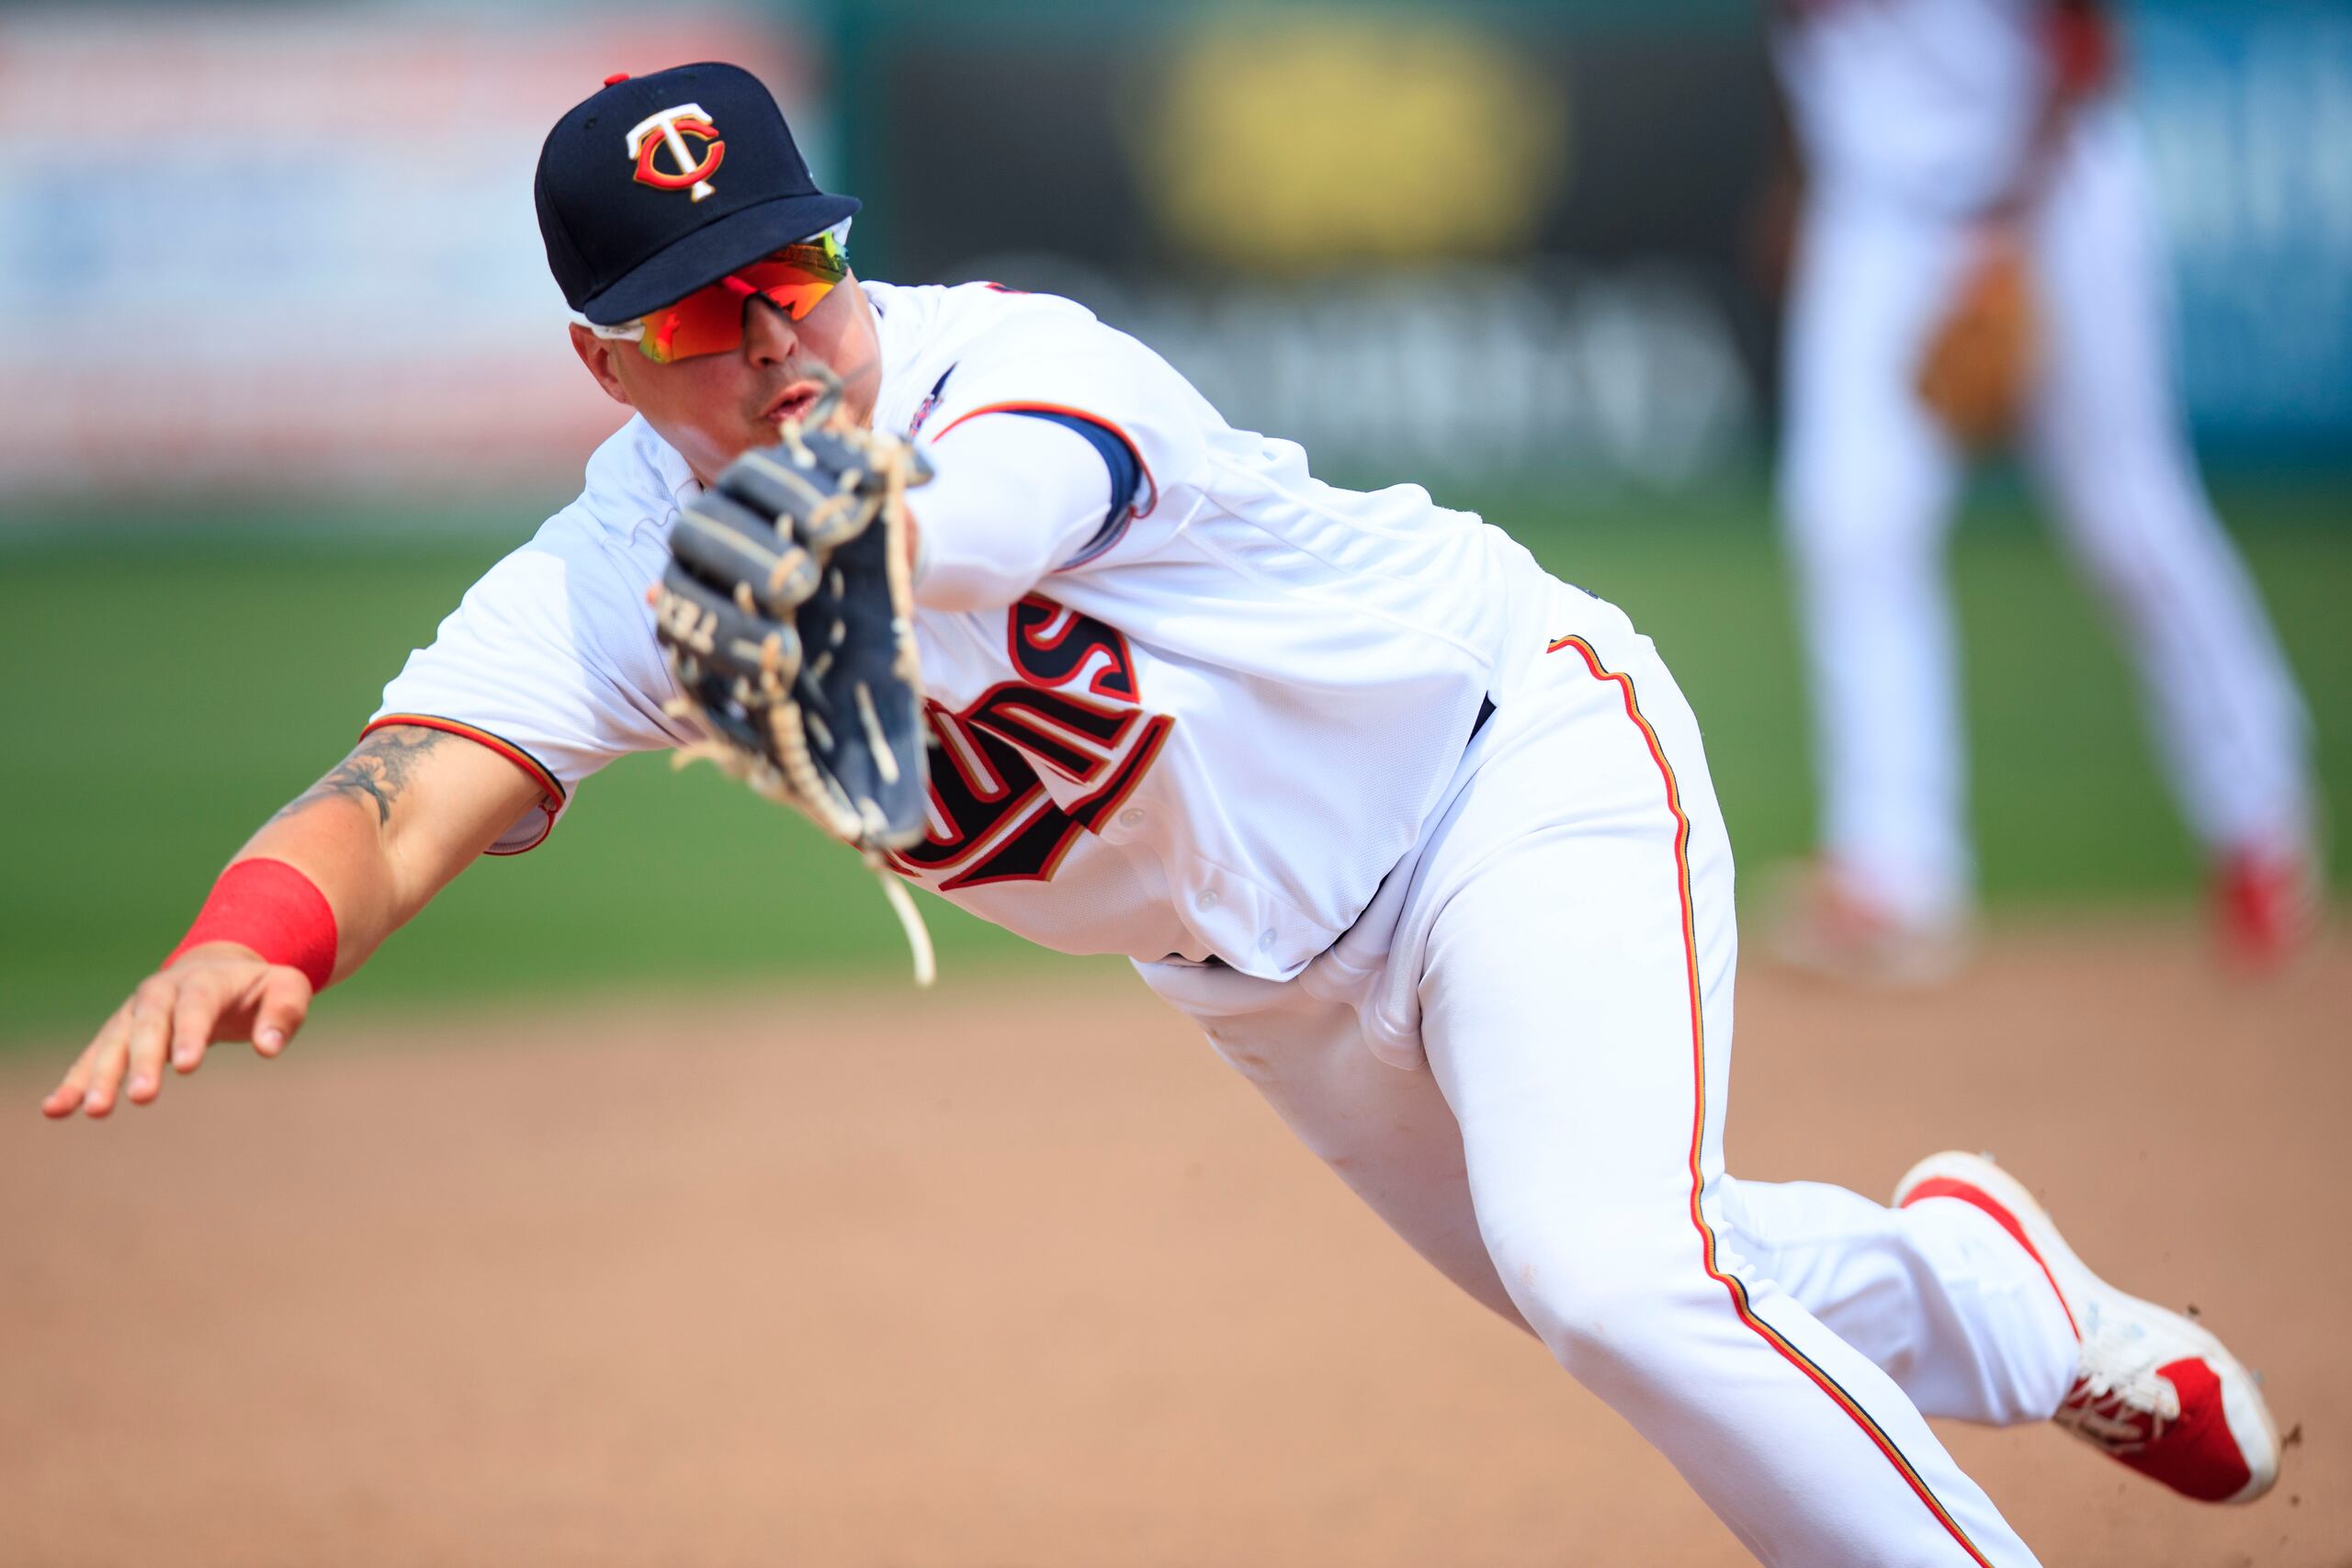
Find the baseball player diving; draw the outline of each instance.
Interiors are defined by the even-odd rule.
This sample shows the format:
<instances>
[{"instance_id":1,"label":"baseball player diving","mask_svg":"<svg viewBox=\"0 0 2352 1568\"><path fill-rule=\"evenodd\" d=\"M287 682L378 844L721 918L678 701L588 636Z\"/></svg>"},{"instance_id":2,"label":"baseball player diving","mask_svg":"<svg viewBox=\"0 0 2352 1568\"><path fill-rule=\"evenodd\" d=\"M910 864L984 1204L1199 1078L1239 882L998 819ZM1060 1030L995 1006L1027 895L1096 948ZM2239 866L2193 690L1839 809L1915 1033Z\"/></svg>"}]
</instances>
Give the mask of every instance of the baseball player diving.
<instances>
[{"instance_id":1,"label":"baseball player diving","mask_svg":"<svg viewBox=\"0 0 2352 1568\"><path fill-rule=\"evenodd\" d=\"M1528 1330L1665 1454L1758 1560L1782 1565L2030 1564L2032 1553L1933 1435L1925 1417L2060 1424L2167 1487L2207 1501L2250 1501L2274 1483L2279 1445L2253 1378L2199 1325L2109 1287L2079 1262L2019 1181L1976 1156L1935 1155L1905 1176L1891 1207L1830 1186L1736 1182L1722 1163L1736 952L1732 854L1694 717L1655 649L1615 608L1550 577L1507 535L1408 486L1360 494L1318 482L1296 445L1233 428L1155 353L1066 300L993 287L901 288L856 278L842 247L854 200L817 190L767 91L739 68L707 62L607 83L554 127L537 175L537 215L582 366L633 416L590 457L583 493L483 577L391 683L355 750L238 852L177 951L107 1021L43 1107L57 1119L147 1102L222 1041L282 1052L313 1001L480 856L537 846L600 766L638 750L705 750L904 878L1051 948L1124 954L1399 1235L1479 1302Z\"/></svg>"},{"instance_id":2,"label":"baseball player diving","mask_svg":"<svg viewBox=\"0 0 2352 1568\"><path fill-rule=\"evenodd\" d=\"M1774 0L1773 46L1806 179L1787 316L1781 491L1810 674L1820 802L1822 855L1774 936L1781 957L1852 978L1932 979L1958 958L1973 897L1956 642L1941 552L1969 457L1991 446L2012 443L2073 554L2114 615L2177 797L2211 865L2214 914L2225 952L2250 968L2283 961L2316 923L2319 881L2308 718L2254 587L2202 490L2172 379L2160 238L2136 140L2116 97L2112 27L2099 0Z\"/></svg>"}]
</instances>

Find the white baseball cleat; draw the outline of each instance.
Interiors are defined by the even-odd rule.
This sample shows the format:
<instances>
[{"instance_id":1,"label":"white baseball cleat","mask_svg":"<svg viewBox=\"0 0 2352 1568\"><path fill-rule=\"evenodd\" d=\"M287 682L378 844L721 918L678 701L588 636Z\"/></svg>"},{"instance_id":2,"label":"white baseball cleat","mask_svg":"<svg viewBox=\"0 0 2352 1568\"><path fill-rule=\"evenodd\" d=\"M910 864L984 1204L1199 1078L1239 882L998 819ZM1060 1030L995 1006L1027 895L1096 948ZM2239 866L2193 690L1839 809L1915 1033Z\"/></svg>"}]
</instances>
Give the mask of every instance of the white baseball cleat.
<instances>
[{"instance_id":1,"label":"white baseball cleat","mask_svg":"<svg viewBox=\"0 0 2352 1568\"><path fill-rule=\"evenodd\" d=\"M1971 1202L1992 1216L2036 1259L2058 1295L2079 1340L2078 1373L2053 1421L2124 1464L2193 1499L2223 1503L2249 1503L2269 1490L2277 1476L2281 1439L2255 1379L2214 1337L2187 1316L2125 1294L2095 1276L2065 1244L2052 1220L2023 1185L1985 1156L1950 1151L1924 1159L1902 1179L1893 1199L1896 1208L1936 1198Z\"/></svg>"}]
</instances>

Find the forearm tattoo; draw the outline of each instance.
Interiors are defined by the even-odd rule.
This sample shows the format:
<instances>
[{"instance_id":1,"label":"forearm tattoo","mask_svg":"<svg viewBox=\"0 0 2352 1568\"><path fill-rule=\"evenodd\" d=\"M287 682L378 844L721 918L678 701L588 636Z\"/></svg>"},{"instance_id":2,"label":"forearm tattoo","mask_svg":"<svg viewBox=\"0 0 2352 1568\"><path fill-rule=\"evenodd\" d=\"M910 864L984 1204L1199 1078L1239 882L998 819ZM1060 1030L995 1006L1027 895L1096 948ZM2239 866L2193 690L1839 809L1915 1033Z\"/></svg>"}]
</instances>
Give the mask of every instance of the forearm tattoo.
<instances>
[{"instance_id":1,"label":"forearm tattoo","mask_svg":"<svg viewBox=\"0 0 2352 1568\"><path fill-rule=\"evenodd\" d=\"M392 726L366 736L344 761L275 816L273 821L288 818L322 800L337 797L373 803L381 827L388 824L394 807L413 776L414 767L423 756L450 738L444 732L417 727Z\"/></svg>"}]
</instances>

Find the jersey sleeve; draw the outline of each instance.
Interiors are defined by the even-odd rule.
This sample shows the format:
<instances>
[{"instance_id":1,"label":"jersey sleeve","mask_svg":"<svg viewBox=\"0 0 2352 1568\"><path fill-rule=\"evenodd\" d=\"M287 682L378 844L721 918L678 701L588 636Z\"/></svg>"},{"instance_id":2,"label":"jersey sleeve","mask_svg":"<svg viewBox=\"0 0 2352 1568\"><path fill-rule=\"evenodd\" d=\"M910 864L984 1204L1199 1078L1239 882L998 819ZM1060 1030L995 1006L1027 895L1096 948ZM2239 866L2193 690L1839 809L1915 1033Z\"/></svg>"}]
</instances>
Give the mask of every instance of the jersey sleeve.
<instances>
[{"instance_id":1,"label":"jersey sleeve","mask_svg":"<svg viewBox=\"0 0 2352 1568\"><path fill-rule=\"evenodd\" d=\"M673 688L643 594L659 572L658 545L652 557L572 514L558 513L531 542L506 557L472 586L429 645L414 652L388 687L366 729L410 724L461 735L506 757L537 784L542 799L491 847L491 853L511 854L533 848L548 835L582 781L621 755L675 745L688 734L662 712Z\"/></svg>"},{"instance_id":2,"label":"jersey sleeve","mask_svg":"<svg viewBox=\"0 0 2352 1568\"><path fill-rule=\"evenodd\" d=\"M923 441L939 478L910 497L923 536L924 558L916 596L929 607L971 610L1012 603L1051 574L1088 570L1115 560L1138 521L1155 515L1165 490L1189 479L1204 457L1205 402L1176 371L1140 342L1089 318L1014 319L973 341L940 380Z\"/></svg>"}]
</instances>

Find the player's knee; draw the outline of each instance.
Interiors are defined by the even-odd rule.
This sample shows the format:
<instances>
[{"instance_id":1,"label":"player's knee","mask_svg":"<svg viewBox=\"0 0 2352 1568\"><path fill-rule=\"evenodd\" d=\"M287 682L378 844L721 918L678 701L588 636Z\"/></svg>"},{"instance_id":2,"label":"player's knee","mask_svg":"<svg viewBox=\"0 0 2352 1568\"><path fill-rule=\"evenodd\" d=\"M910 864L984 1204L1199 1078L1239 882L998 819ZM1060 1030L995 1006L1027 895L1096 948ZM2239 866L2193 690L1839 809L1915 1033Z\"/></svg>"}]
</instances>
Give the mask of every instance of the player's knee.
<instances>
[{"instance_id":1,"label":"player's knee","mask_svg":"<svg viewBox=\"0 0 2352 1568\"><path fill-rule=\"evenodd\" d=\"M1560 1226L1547 1234L1488 1238L1489 1251L1521 1314L1567 1371L1607 1399L1674 1375L1688 1363L1691 1313L1706 1311L1708 1280L1700 1261L1697 1236L1663 1236L1624 1228ZM1721 1305L1722 1287L1713 1285L1715 1303Z\"/></svg>"}]
</instances>

